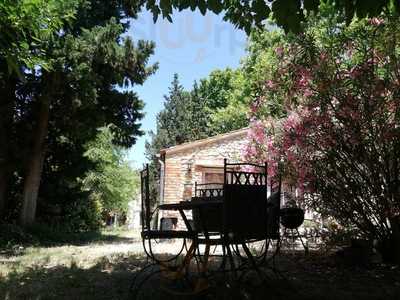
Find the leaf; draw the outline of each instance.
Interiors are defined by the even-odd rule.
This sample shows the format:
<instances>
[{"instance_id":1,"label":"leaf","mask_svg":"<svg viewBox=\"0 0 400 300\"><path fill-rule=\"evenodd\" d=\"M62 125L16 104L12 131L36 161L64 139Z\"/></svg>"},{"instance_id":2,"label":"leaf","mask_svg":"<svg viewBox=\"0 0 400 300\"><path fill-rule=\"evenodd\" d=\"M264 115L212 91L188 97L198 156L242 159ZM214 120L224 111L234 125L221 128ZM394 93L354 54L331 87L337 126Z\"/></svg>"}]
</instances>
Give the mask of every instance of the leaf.
<instances>
[{"instance_id":1,"label":"leaf","mask_svg":"<svg viewBox=\"0 0 400 300\"><path fill-rule=\"evenodd\" d=\"M264 12L269 11L269 7L268 6L265 2L264 0L254 0L252 3L252 7L251 5L253 12L254 12L258 14L261 13L266 13Z\"/></svg>"},{"instance_id":2,"label":"leaf","mask_svg":"<svg viewBox=\"0 0 400 300\"><path fill-rule=\"evenodd\" d=\"M197 5L196 0L187 0L189 1L191 10L194 11L195 10Z\"/></svg>"},{"instance_id":3,"label":"leaf","mask_svg":"<svg viewBox=\"0 0 400 300\"><path fill-rule=\"evenodd\" d=\"M178 7L179 11L181 11L190 7L190 2L186 0L183 0L178 3Z\"/></svg>"},{"instance_id":4,"label":"leaf","mask_svg":"<svg viewBox=\"0 0 400 300\"><path fill-rule=\"evenodd\" d=\"M146 3L146 7L147 9L152 11L154 9L155 5L155 0L148 0Z\"/></svg>"},{"instance_id":5,"label":"leaf","mask_svg":"<svg viewBox=\"0 0 400 300\"><path fill-rule=\"evenodd\" d=\"M213 12L217 14L218 14L222 11L223 7L221 1L215 0L210 0L206 3L208 4L208 8Z\"/></svg>"},{"instance_id":6,"label":"leaf","mask_svg":"<svg viewBox=\"0 0 400 300\"><path fill-rule=\"evenodd\" d=\"M172 13L172 8L170 0L161 0L160 3L160 7L163 14L168 15L171 13Z\"/></svg>"},{"instance_id":7,"label":"leaf","mask_svg":"<svg viewBox=\"0 0 400 300\"><path fill-rule=\"evenodd\" d=\"M158 7L154 7L152 10L153 16L153 22L156 23L160 12L160 9Z\"/></svg>"},{"instance_id":8,"label":"leaf","mask_svg":"<svg viewBox=\"0 0 400 300\"><path fill-rule=\"evenodd\" d=\"M198 3L198 7L202 15L205 15L207 11L207 4L205 0L199 0Z\"/></svg>"},{"instance_id":9,"label":"leaf","mask_svg":"<svg viewBox=\"0 0 400 300\"><path fill-rule=\"evenodd\" d=\"M8 69L8 73L11 74L15 72L19 78L23 81L25 81L25 77L24 76L21 72L20 68L19 68L15 57L10 57L12 56L8 55L7 54L6 59Z\"/></svg>"},{"instance_id":10,"label":"leaf","mask_svg":"<svg viewBox=\"0 0 400 300\"><path fill-rule=\"evenodd\" d=\"M272 7L273 15L276 21L277 25L278 25L284 28L285 32L291 31L296 33L300 31L300 22L303 20L302 16L301 4L300 0L277 0L273 2Z\"/></svg>"},{"instance_id":11,"label":"leaf","mask_svg":"<svg viewBox=\"0 0 400 300\"><path fill-rule=\"evenodd\" d=\"M271 12L270 8L267 6L261 11L259 10L254 17L255 22L258 27L261 27L262 25L262 20L263 22L266 18L267 19Z\"/></svg>"}]
</instances>

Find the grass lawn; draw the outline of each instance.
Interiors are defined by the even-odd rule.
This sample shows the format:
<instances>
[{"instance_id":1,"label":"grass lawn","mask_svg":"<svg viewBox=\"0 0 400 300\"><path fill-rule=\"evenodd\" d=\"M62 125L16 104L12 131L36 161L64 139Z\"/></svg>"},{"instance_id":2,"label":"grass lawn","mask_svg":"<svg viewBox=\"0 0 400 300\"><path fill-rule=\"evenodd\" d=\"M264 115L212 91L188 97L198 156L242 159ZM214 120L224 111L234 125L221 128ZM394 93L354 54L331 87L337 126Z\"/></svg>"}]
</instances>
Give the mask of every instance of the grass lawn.
<instances>
[{"instance_id":1,"label":"grass lawn","mask_svg":"<svg viewBox=\"0 0 400 300\"><path fill-rule=\"evenodd\" d=\"M11 249L3 249L0 255L0 299L118 299L125 297L135 269L145 262L142 251L142 247L137 235L127 231L118 231L114 232L104 232L100 234L88 236L71 241L64 245L28 246L18 246Z\"/></svg>"},{"instance_id":2,"label":"grass lawn","mask_svg":"<svg viewBox=\"0 0 400 300\"><path fill-rule=\"evenodd\" d=\"M54 244L19 247L0 251L0 299L129 299L129 287L135 274L146 262L138 236L126 231L117 231L88 236L69 241L65 244ZM359 267L344 265L332 255L322 255L316 252L306 256L301 252L294 254L283 253L276 263L283 277L272 280L268 283L253 289L252 299L316 299L337 299L341 300L352 299L395 299L400 299L400 273L397 267L378 264L367 267ZM237 294L221 289L216 299L236 299ZM158 282L149 283L143 288L153 292L159 290ZM159 298L163 300L172 299L172 297L164 296ZM146 299L158 300L153 296Z\"/></svg>"}]
</instances>

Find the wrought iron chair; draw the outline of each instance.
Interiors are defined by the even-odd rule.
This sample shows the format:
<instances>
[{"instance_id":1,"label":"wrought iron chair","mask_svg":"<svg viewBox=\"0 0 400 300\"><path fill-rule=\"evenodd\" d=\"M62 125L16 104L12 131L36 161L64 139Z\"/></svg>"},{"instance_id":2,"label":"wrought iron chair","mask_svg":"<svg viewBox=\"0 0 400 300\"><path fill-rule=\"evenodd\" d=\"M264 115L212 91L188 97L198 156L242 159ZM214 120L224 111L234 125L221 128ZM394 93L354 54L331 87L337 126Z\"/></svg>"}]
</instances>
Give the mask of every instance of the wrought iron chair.
<instances>
[{"instance_id":1,"label":"wrought iron chair","mask_svg":"<svg viewBox=\"0 0 400 300\"><path fill-rule=\"evenodd\" d=\"M195 197L202 197L215 198L222 197L223 195L223 183L204 183L200 184L196 182L195 183Z\"/></svg>"},{"instance_id":2,"label":"wrought iron chair","mask_svg":"<svg viewBox=\"0 0 400 300\"><path fill-rule=\"evenodd\" d=\"M204 264L204 258L208 260L210 256L217 257L224 257L225 253L222 241L222 211L223 189L223 183L205 183L199 184L195 181L195 189L194 196L192 199L193 202L200 201L219 201L221 204L204 207L201 209L194 209L192 213L193 217L193 222L194 228L198 234L197 239L197 253L196 260ZM216 251L221 246L222 253ZM215 247L211 252L210 248L211 246Z\"/></svg>"},{"instance_id":3,"label":"wrought iron chair","mask_svg":"<svg viewBox=\"0 0 400 300\"><path fill-rule=\"evenodd\" d=\"M223 222L224 226L223 230L227 251L230 247L234 254L240 258L241 264L247 268L251 268L259 272L259 266L266 261L269 248L272 240L277 241L276 246L276 250L271 257L274 257L279 248L279 241L280 237L279 228L279 216L281 189L281 179L268 178L267 169L267 164L261 165L249 163L228 163L226 159L224 161L224 189ZM256 243L259 245L258 251L250 251L250 247ZM270 182L270 191L271 195L268 199L268 182ZM233 258L231 260L230 264L234 264Z\"/></svg>"},{"instance_id":4,"label":"wrought iron chair","mask_svg":"<svg viewBox=\"0 0 400 300\"><path fill-rule=\"evenodd\" d=\"M193 222L195 230L199 232L206 232L209 234L221 234L222 230L222 211L220 206L215 206L204 209L202 213L208 217L202 220L200 217L200 210L193 210ZM221 201L223 198L223 183L207 183L199 184L195 181L195 189L194 196L191 201L207 200L208 201Z\"/></svg>"},{"instance_id":5,"label":"wrought iron chair","mask_svg":"<svg viewBox=\"0 0 400 300\"><path fill-rule=\"evenodd\" d=\"M149 179L149 169L147 164L145 169L140 172L141 184L141 201L142 199L141 207L142 229L141 233L144 250L147 256L155 262L160 263L172 261L176 259L183 251L186 239L192 239L194 234L186 230L177 230L153 229L152 226L153 217L157 212L157 208L152 211L151 208L150 198ZM177 254L170 258L166 259L162 259L156 255L152 250L152 243L155 240L170 240L173 239L179 239L183 241L182 246Z\"/></svg>"},{"instance_id":6,"label":"wrought iron chair","mask_svg":"<svg viewBox=\"0 0 400 300\"><path fill-rule=\"evenodd\" d=\"M138 295L137 294L145 283L146 282L156 275L165 271L173 273L178 270L181 264L178 260L183 251L188 248L186 244L187 240L195 240L196 238L195 233L187 230L166 230L162 228L158 229L152 226L153 217L156 216L158 209L152 210L151 208L150 193L150 183L149 168L148 165L140 172L141 186L141 219L142 229L141 234L144 251L151 262L139 272L136 273L131 287L131 291L134 299L136 299ZM154 250L154 245L166 240L178 240L182 242L177 253L167 257L163 252L157 254ZM153 268L157 266L160 268ZM138 279L142 276L141 280Z\"/></svg>"},{"instance_id":7,"label":"wrought iron chair","mask_svg":"<svg viewBox=\"0 0 400 300\"><path fill-rule=\"evenodd\" d=\"M247 286L248 281L254 284L255 280L249 276L254 274L263 281L268 278L265 271L260 269L267 261L267 254L273 240L276 241L276 251L268 256L273 260L272 271L276 272L274 257L279 249L280 234L279 229L279 218L281 187L281 179L268 178L267 171L267 165L260 165L248 163L229 163L224 159L224 180L222 193L217 194L222 200L222 205L215 214L222 220L217 224L211 223L208 212L203 210L203 221L205 214L207 227L216 226L216 232L220 231L220 238L199 240L198 244L202 243L221 246L223 251L222 261L218 269L210 270L209 276L220 274L229 275L235 284L239 284L240 289L252 291L253 286ZM259 243L258 252L250 248ZM270 183L270 197L268 197L268 183ZM217 294L220 285L215 286Z\"/></svg>"}]
</instances>

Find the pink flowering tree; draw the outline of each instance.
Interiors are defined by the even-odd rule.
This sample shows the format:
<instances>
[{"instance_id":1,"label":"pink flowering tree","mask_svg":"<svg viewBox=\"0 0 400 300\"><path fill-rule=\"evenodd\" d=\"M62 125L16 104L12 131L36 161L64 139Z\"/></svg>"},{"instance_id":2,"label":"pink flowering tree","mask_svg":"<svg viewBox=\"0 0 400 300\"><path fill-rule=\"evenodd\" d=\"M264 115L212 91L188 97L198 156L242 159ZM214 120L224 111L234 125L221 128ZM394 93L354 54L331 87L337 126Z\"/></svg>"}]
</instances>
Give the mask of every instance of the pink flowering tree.
<instances>
[{"instance_id":1,"label":"pink flowering tree","mask_svg":"<svg viewBox=\"0 0 400 300\"><path fill-rule=\"evenodd\" d=\"M354 226L362 236L381 241L382 249L389 245L391 257L400 262L400 37L399 20L391 18L374 19L354 21L347 29L338 24L334 27L315 22L300 38L291 41L286 46L275 48L276 56L280 58L279 69L272 78L267 78L262 95L251 105L252 119L251 140L246 153L248 159L266 159L271 162L282 156L285 160L286 177L302 193L308 193L307 204L318 211L332 216L344 226ZM285 112L283 118L271 122L270 115L264 113L263 108L269 105L269 98L280 96Z\"/></svg>"}]
</instances>

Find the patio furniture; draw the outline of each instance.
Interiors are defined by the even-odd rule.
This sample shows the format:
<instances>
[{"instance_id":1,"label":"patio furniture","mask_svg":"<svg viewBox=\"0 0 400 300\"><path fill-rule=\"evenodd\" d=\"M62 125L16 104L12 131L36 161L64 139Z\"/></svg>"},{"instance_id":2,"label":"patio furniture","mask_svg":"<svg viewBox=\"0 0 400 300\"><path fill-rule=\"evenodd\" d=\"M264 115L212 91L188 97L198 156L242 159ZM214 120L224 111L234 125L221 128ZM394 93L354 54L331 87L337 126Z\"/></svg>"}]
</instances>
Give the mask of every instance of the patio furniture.
<instances>
[{"instance_id":1,"label":"patio furniture","mask_svg":"<svg viewBox=\"0 0 400 300\"><path fill-rule=\"evenodd\" d=\"M131 285L131 290L133 298L136 299L138 290L140 291L141 286L153 276L161 272L169 272L174 275L169 279L179 278L183 273L183 268L186 267L185 262L181 263L178 259L185 249L186 251L186 256L190 256L185 260L190 260L190 257L195 249L193 241L187 249L187 242L196 239L196 235L191 229L190 225L188 226L188 230L175 230L165 229L165 225L158 229L152 226L153 217L157 215L159 207L152 211L151 208L149 183L149 169L147 164L146 167L140 172L141 186L141 218L142 228L141 235L144 250L150 262L146 267L136 274ZM160 245L161 241L180 241L181 245L176 253L172 255L165 255L162 249L160 253L154 252L154 246ZM160 269L152 270L151 269L156 266L161 268ZM141 278L142 273L146 275Z\"/></svg>"},{"instance_id":2,"label":"patio furniture","mask_svg":"<svg viewBox=\"0 0 400 300\"><path fill-rule=\"evenodd\" d=\"M176 283L172 286L163 287L173 294L189 296L197 295L207 290L212 282L211 277L220 275L224 277L227 275L240 282L249 271L255 271L260 278L265 276L261 269L263 263L267 262L267 255L272 239L277 241L277 249L279 249L279 214L281 185L279 180L267 179L267 166L248 163L229 163L224 159L224 184L195 184L195 196L189 201L184 201L159 205L156 210L165 211L178 211L186 225L186 230L150 230L150 223L147 219L142 234L144 246L149 245L149 250L144 249L154 265L162 266L157 270L148 274L135 289L139 289L143 283L154 275L161 273ZM183 246L179 254L186 250L181 260L172 267L168 263L172 260L161 260L152 253L151 241L155 239L181 239L184 246L186 240L190 240L191 244L188 248ZM222 251L220 264L210 264L210 258L214 256L209 249L213 246L220 246ZM146 191L141 197L146 200L142 204L145 216L151 216L148 199ZM148 190L148 168L145 172L141 173L142 183L142 190ZM256 243L264 243L257 253L251 248ZM186 216L186 211L192 211L193 223ZM267 197L268 192L267 183L270 182L271 197ZM195 264L194 273L190 262ZM178 261L175 255L173 260Z\"/></svg>"},{"instance_id":3,"label":"patio furniture","mask_svg":"<svg viewBox=\"0 0 400 300\"><path fill-rule=\"evenodd\" d=\"M260 275L259 266L267 261L268 250L272 240L278 241L276 251L279 249L279 214L277 214L277 208L279 211L281 186L280 179L268 178L267 169L267 164L261 165L249 163L229 163L225 159L224 164L224 233L225 241L232 249L235 255L240 258L242 265L245 263L247 268L255 269ZM259 251L249 251L253 244L263 242L262 246L258 247ZM270 182L270 192L273 197L267 198L268 186L268 182ZM274 252L272 257L276 257ZM233 259L230 263L234 263Z\"/></svg>"},{"instance_id":4,"label":"patio furniture","mask_svg":"<svg viewBox=\"0 0 400 300\"><path fill-rule=\"evenodd\" d=\"M209 234L222 234L222 211L223 189L223 183L207 183L199 184L195 181L195 190L194 197L190 200L194 202L205 201L218 201L221 203L218 205L211 205L208 207L203 207L201 211L206 217L202 220L200 217L200 210L198 209L193 210L193 222L195 230L199 232L206 232Z\"/></svg>"},{"instance_id":5,"label":"patio furniture","mask_svg":"<svg viewBox=\"0 0 400 300\"><path fill-rule=\"evenodd\" d=\"M204 183L200 184L196 182L195 183L195 197L199 197L201 198L205 197L210 198L219 198L223 196L223 183Z\"/></svg>"},{"instance_id":6,"label":"patio furniture","mask_svg":"<svg viewBox=\"0 0 400 300\"><path fill-rule=\"evenodd\" d=\"M148 165L146 165L145 169L140 172L141 182L141 200L142 212L141 216L142 220L142 229L141 233L144 249L149 258L153 260L158 263L174 261L182 252L187 238L188 239L192 239L194 236L193 232L186 230L165 230L164 228L158 229L153 229L151 225L153 220L152 219L157 213L158 208L152 211L151 208L150 198L149 171ZM175 255L171 258L165 259L158 257L156 253L153 252L152 243L155 239L162 240L166 240L177 239L182 240L182 246L180 251Z\"/></svg>"}]
</instances>

